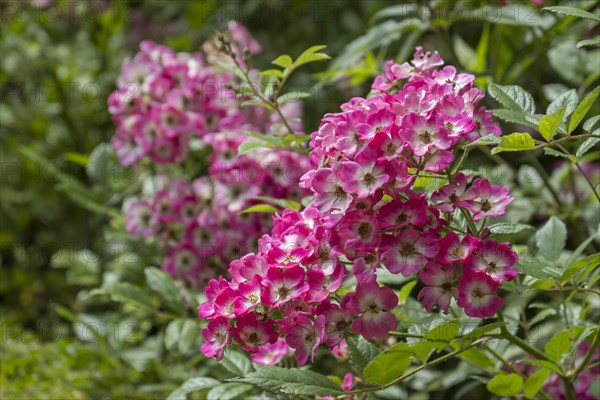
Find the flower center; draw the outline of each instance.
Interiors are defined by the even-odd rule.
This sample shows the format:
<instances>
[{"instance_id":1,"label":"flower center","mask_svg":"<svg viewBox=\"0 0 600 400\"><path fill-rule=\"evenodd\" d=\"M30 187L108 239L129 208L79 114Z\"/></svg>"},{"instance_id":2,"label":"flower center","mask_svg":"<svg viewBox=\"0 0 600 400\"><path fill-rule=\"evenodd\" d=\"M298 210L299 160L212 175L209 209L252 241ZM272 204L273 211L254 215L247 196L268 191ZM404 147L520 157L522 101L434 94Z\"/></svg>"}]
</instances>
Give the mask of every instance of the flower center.
<instances>
[{"instance_id":1,"label":"flower center","mask_svg":"<svg viewBox=\"0 0 600 400\"><path fill-rule=\"evenodd\" d=\"M280 298L286 298L290 292L290 289L284 286L282 286L278 288L278 294Z\"/></svg>"},{"instance_id":2,"label":"flower center","mask_svg":"<svg viewBox=\"0 0 600 400\"><path fill-rule=\"evenodd\" d=\"M282 260L283 263L288 263L297 261L297 258L293 256L289 255Z\"/></svg>"},{"instance_id":3,"label":"flower center","mask_svg":"<svg viewBox=\"0 0 600 400\"><path fill-rule=\"evenodd\" d=\"M454 193L452 193L449 197L450 202L452 203L456 203L459 199L459 197Z\"/></svg>"},{"instance_id":4,"label":"flower center","mask_svg":"<svg viewBox=\"0 0 600 400\"><path fill-rule=\"evenodd\" d=\"M397 215L395 219L396 224L401 224L407 221L408 217L406 214L402 213L402 214Z\"/></svg>"},{"instance_id":5,"label":"flower center","mask_svg":"<svg viewBox=\"0 0 600 400\"><path fill-rule=\"evenodd\" d=\"M253 293L248 296L248 300L252 303L256 303L258 300L259 299L257 294L255 293Z\"/></svg>"},{"instance_id":6,"label":"flower center","mask_svg":"<svg viewBox=\"0 0 600 400\"><path fill-rule=\"evenodd\" d=\"M418 136L420 141L424 144L429 144L432 142L432 138L431 134L427 131L422 131Z\"/></svg>"},{"instance_id":7,"label":"flower center","mask_svg":"<svg viewBox=\"0 0 600 400\"><path fill-rule=\"evenodd\" d=\"M225 336L222 332L218 331L219 332L215 332L213 336L215 341L220 342L218 343L223 343L225 340Z\"/></svg>"},{"instance_id":8,"label":"flower center","mask_svg":"<svg viewBox=\"0 0 600 400\"><path fill-rule=\"evenodd\" d=\"M369 172L363 176L363 182L365 185L370 187L371 186L376 182L376 178L373 174Z\"/></svg>"},{"instance_id":9,"label":"flower center","mask_svg":"<svg viewBox=\"0 0 600 400\"><path fill-rule=\"evenodd\" d=\"M314 344L315 340L315 336L314 333L310 333L305 336L305 343L309 344Z\"/></svg>"},{"instance_id":10,"label":"flower center","mask_svg":"<svg viewBox=\"0 0 600 400\"><path fill-rule=\"evenodd\" d=\"M336 186L335 191L335 196L338 198L340 198L346 195L346 192L344 190L342 186Z\"/></svg>"},{"instance_id":11,"label":"flower center","mask_svg":"<svg viewBox=\"0 0 600 400\"><path fill-rule=\"evenodd\" d=\"M497 265L496 263L492 261L493 262L489 262L487 265L486 271L489 273L495 273L497 269Z\"/></svg>"},{"instance_id":12,"label":"flower center","mask_svg":"<svg viewBox=\"0 0 600 400\"><path fill-rule=\"evenodd\" d=\"M472 292L472 296L475 298L480 299L484 298L485 294L482 289L478 288L475 288Z\"/></svg>"},{"instance_id":13,"label":"flower center","mask_svg":"<svg viewBox=\"0 0 600 400\"><path fill-rule=\"evenodd\" d=\"M247 342L251 344L256 345L260 344L260 340L259 336L256 332L252 332L252 333L246 335L246 342Z\"/></svg>"},{"instance_id":14,"label":"flower center","mask_svg":"<svg viewBox=\"0 0 600 400\"><path fill-rule=\"evenodd\" d=\"M387 156L391 156L395 155L398 149L398 145L397 147L394 143L389 143L386 148L385 151L385 155Z\"/></svg>"},{"instance_id":15,"label":"flower center","mask_svg":"<svg viewBox=\"0 0 600 400\"><path fill-rule=\"evenodd\" d=\"M483 199L485 200L482 200L480 208L482 212L487 212L492 209L492 206L489 200L487 199Z\"/></svg>"},{"instance_id":16,"label":"flower center","mask_svg":"<svg viewBox=\"0 0 600 400\"><path fill-rule=\"evenodd\" d=\"M370 223L366 222L362 222L359 226L357 231L359 235L362 239L367 239L372 233L372 226Z\"/></svg>"},{"instance_id":17,"label":"flower center","mask_svg":"<svg viewBox=\"0 0 600 400\"><path fill-rule=\"evenodd\" d=\"M448 282L441 284L441 288L446 292L447 292L451 291L452 285Z\"/></svg>"},{"instance_id":18,"label":"flower center","mask_svg":"<svg viewBox=\"0 0 600 400\"><path fill-rule=\"evenodd\" d=\"M330 248L325 246L320 246L318 250L318 256L320 260L325 261L329 260L330 256Z\"/></svg>"},{"instance_id":19,"label":"flower center","mask_svg":"<svg viewBox=\"0 0 600 400\"><path fill-rule=\"evenodd\" d=\"M466 252L465 252L464 248L460 246L457 246L453 248L451 254L454 258L460 258L464 257Z\"/></svg>"},{"instance_id":20,"label":"flower center","mask_svg":"<svg viewBox=\"0 0 600 400\"><path fill-rule=\"evenodd\" d=\"M410 257L416 254L416 248L414 243L405 243L402 247L399 252L402 257Z\"/></svg>"},{"instance_id":21,"label":"flower center","mask_svg":"<svg viewBox=\"0 0 600 400\"><path fill-rule=\"evenodd\" d=\"M372 313L373 314L378 314L381 310L377 304L373 303L368 308L368 312Z\"/></svg>"},{"instance_id":22,"label":"flower center","mask_svg":"<svg viewBox=\"0 0 600 400\"><path fill-rule=\"evenodd\" d=\"M364 258L365 263L370 264L374 262L375 262L376 259L374 255L369 253Z\"/></svg>"}]
</instances>

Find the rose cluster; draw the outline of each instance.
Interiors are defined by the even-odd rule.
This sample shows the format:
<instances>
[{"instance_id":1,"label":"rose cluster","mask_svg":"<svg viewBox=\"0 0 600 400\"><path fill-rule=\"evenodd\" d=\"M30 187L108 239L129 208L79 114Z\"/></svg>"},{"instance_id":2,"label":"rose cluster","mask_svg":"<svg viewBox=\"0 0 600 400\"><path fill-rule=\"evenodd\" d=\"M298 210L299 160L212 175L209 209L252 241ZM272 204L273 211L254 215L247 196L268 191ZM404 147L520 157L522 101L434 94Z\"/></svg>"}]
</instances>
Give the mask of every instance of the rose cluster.
<instances>
[{"instance_id":1,"label":"rose cluster","mask_svg":"<svg viewBox=\"0 0 600 400\"><path fill-rule=\"evenodd\" d=\"M140 198L130 198L124 204L126 229L135 238L155 238L166 251L165 271L197 286L223 272L230 261L254 249L259 235L271 227L271 219L263 214L238 214L245 209L262 201L257 197L282 198L299 198L308 193L298 186L299 179L309 166L307 156L281 150L258 148L238 156L238 147L253 138L241 132L257 132L262 134L281 135L287 133L278 114L259 106L242 104L247 97L236 94L237 81L234 74L218 64L234 62L220 52L209 40L197 54L177 53L170 48L149 42L142 42L140 53L124 63L117 90L110 95L109 109L117 126L112 142L121 163L127 165L141 163L146 159L158 165L159 174L155 179L155 191ZM231 21L226 37L240 65L245 65L245 56L259 52L260 47L240 24ZM282 112L295 132L301 132L301 106L299 101L282 106ZM194 141L201 151L209 147L212 151L205 163L189 162ZM256 71L249 70L251 76L257 75Z\"/></svg>"},{"instance_id":2,"label":"rose cluster","mask_svg":"<svg viewBox=\"0 0 600 400\"><path fill-rule=\"evenodd\" d=\"M454 67L435 68L443 64L441 56L417 49L414 60L403 64L387 63L385 73L376 78L369 98L354 98L341 107L341 112L326 115L311 140L310 169L302 178L300 185L314 193L313 201L301 212L287 210L275 217L272 232L259 240L257 251L232 262L229 269L232 279L212 280L206 290L208 300L199 306L199 316L211 320L203 331L205 355L220 358L226 346L235 340L258 362L276 363L283 355L285 346L294 349L297 361L301 364L314 357L318 346L325 343L331 349L337 349L349 333L359 334L367 339L385 337L398 326L393 311L398 304L398 297L392 289L377 283L377 271L382 268L405 277L416 275L425 286L418 294L428 312L439 308L446 314L453 299L471 317L492 317L504 304L497 292L502 282L515 278L517 257L508 244L491 241L481 221L504 214L506 205L512 201L507 188L493 185L485 179L466 176L458 172L460 161L456 156L466 144L482 136L501 133L488 111L477 105L484 93L473 87L473 75L457 73ZM437 178L442 185L433 193L424 192L415 182L420 176ZM344 280L356 278L356 289L340 298L337 292ZM468 228L456 228L458 218L466 219Z\"/></svg>"}]
</instances>

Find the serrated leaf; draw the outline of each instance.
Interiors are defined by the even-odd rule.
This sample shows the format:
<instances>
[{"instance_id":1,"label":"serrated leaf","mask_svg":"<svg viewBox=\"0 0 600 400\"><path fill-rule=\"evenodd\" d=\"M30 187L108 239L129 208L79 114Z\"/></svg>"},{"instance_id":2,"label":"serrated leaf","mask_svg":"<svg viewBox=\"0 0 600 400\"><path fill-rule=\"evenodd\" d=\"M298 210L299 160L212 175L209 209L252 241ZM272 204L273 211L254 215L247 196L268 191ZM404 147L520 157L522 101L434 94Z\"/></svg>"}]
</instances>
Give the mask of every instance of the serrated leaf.
<instances>
[{"instance_id":1,"label":"serrated leaf","mask_svg":"<svg viewBox=\"0 0 600 400\"><path fill-rule=\"evenodd\" d=\"M585 140L578 148L575 155L578 159L584 155L597 144L600 142L600 138L593 138L593 137Z\"/></svg>"},{"instance_id":2,"label":"serrated leaf","mask_svg":"<svg viewBox=\"0 0 600 400\"><path fill-rule=\"evenodd\" d=\"M579 48L587 46L595 46L600 45L600 37L594 37L596 38L582 40L577 43L575 47Z\"/></svg>"},{"instance_id":3,"label":"serrated leaf","mask_svg":"<svg viewBox=\"0 0 600 400\"><path fill-rule=\"evenodd\" d=\"M549 375L550 371L545 368L541 368L530 375L526 380L524 384L524 394L527 399L534 399L536 395L542 387L546 381Z\"/></svg>"},{"instance_id":4,"label":"serrated leaf","mask_svg":"<svg viewBox=\"0 0 600 400\"><path fill-rule=\"evenodd\" d=\"M600 17L587 11L577 8L573 7L561 6L551 6L549 7L545 7L542 9L565 15L572 16L589 19L593 20L600 23Z\"/></svg>"},{"instance_id":5,"label":"serrated leaf","mask_svg":"<svg viewBox=\"0 0 600 400\"><path fill-rule=\"evenodd\" d=\"M568 154L563 153L559 151L549 147L545 147L543 152L547 155L549 155L554 157L566 159L572 162L576 162L578 160L577 159L574 155Z\"/></svg>"},{"instance_id":6,"label":"serrated leaf","mask_svg":"<svg viewBox=\"0 0 600 400\"><path fill-rule=\"evenodd\" d=\"M277 65L283 68L287 68L291 67L293 63L292 58L288 55L281 55L275 59L272 63L272 64Z\"/></svg>"},{"instance_id":7,"label":"serrated leaf","mask_svg":"<svg viewBox=\"0 0 600 400\"><path fill-rule=\"evenodd\" d=\"M529 133L523 132L516 132L502 137L501 142L496 148L492 149L492 154L496 154L502 152L507 152L523 151L533 149L535 146L533 139Z\"/></svg>"},{"instance_id":8,"label":"serrated leaf","mask_svg":"<svg viewBox=\"0 0 600 400\"><path fill-rule=\"evenodd\" d=\"M574 111L568 126L568 133L573 132L581 122L600 94L600 86L597 87L584 98Z\"/></svg>"},{"instance_id":9,"label":"serrated leaf","mask_svg":"<svg viewBox=\"0 0 600 400\"><path fill-rule=\"evenodd\" d=\"M459 330L460 324L458 320L453 320L439 325L428 331L425 335L426 340L436 341L440 341L449 342L457 336Z\"/></svg>"},{"instance_id":10,"label":"serrated leaf","mask_svg":"<svg viewBox=\"0 0 600 400\"><path fill-rule=\"evenodd\" d=\"M522 111L502 109L492 110L494 116L505 121L522 125L529 127L533 129L537 129L539 122L539 118L535 116L528 115Z\"/></svg>"},{"instance_id":11,"label":"serrated leaf","mask_svg":"<svg viewBox=\"0 0 600 400\"><path fill-rule=\"evenodd\" d=\"M237 351L233 351L226 352L223 359L219 365L220 365L237 377L241 377L253 370L251 361L246 354L243 354Z\"/></svg>"},{"instance_id":12,"label":"serrated leaf","mask_svg":"<svg viewBox=\"0 0 600 400\"><path fill-rule=\"evenodd\" d=\"M147 267L144 271L148 285L152 291L158 294L165 303L171 310L180 315L184 314L185 312L184 304L180 293L173 283L170 276L165 272L155 267Z\"/></svg>"},{"instance_id":13,"label":"serrated leaf","mask_svg":"<svg viewBox=\"0 0 600 400\"><path fill-rule=\"evenodd\" d=\"M542 255L550 261L556 261L560 256L566 243L567 233L565 223L553 216L544 225L536 234L536 243Z\"/></svg>"},{"instance_id":14,"label":"serrated leaf","mask_svg":"<svg viewBox=\"0 0 600 400\"><path fill-rule=\"evenodd\" d=\"M154 312L154 306L150 297L142 288L135 286L127 282L118 282L110 285L110 286L100 289L102 293L108 294L114 302L115 301L132 305L145 311Z\"/></svg>"},{"instance_id":15,"label":"serrated leaf","mask_svg":"<svg viewBox=\"0 0 600 400\"><path fill-rule=\"evenodd\" d=\"M488 229L494 234L498 234L507 235L520 233L524 231L535 231L535 228L531 226L526 224L516 223L496 223L498 224L491 225Z\"/></svg>"},{"instance_id":16,"label":"serrated leaf","mask_svg":"<svg viewBox=\"0 0 600 400\"><path fill-rule=\"evenodd\" d=\"M552 338L545 344L544 351L549 360L557 362L561 360L563 354L564 354L570 350L573 344L571 340L574 336L573 332L569 331L560 331L552 336Z\"/></svg>"},{"instance_id":17,"label":"serrated leaf","mask_svg":"<svg viewBox=\"0 0 600 400\"><path fill-rule=\"evenodd\" d=\"M206 377L190 378L182 385L177 389L170 393L166 400L186 400L186 395L190 393L202 390L209 389L216 386L220 384L217 380L210 378Z\"/></svg>"},{"instance_id":18,"label":"serrated leaf","mask_svg":"<svg viewBox=\"0 0 600 400\"><path fill-rule=\"evenodd\" d=\"M407 343L398 343L381 353L368 364L363 371L363 375L366 381L371 384L380 384L384 385L389 383L400 376L411 365L413 358L412 350Z\"/></svg>"},{"instance_id":19,"label":"serrated leaf","mask_svg":"<svg viewBox=\"0 0 600 400\"><path fill-rule=\"evenodd\" d=\"M224 400L230 400L235 398L253 389L253 386L248 384L231 382L232 383L225 383L214 387L210 390L206 396L207 399Z\"/></svg>"},{"instance_id":20,"label":"serrated leaf","mask_svg":"<svg viewBox=\"0 0 600 400\"><path fill-rule=\"evenodd\" d=\"M522 389L524 384L523 379L520 375L515 373L509 374L500 374L495 376L488 382L486 386L489 391L494 394L501 396L512 397L517 395Z\"/></svg>"},{"instance_id":21,"label":"serrated leaf","mask_svg":"<svg viewBox=\"0 0 600 400\"><path fill-rule=\"evenodd\" d=\"M544 138L548 142L554 137L557 131L561 124L566 111L566 107L564 107L555 113L544 116L540 118L539 126L539 130L541 134Z\"/></svg>"},{"instance_id":22,"label":"serrated leaf","mask_svg":"<svg viewBox=\"0 0 600 400\"><path fill-rule=\"evenodd\" d=\"M254 385L271 392L310 396L336 396L344 394L340 386L325 376L309 370L292 369L288 369L277 367L262 367L256 371L247 374L240 378L229 379L228 381L246 383Z\"/></svg>"},{"instance_id":23,"label":"serrated leaf","mask_svg":"<svg viewBox=\"0 0 600 400\"><path fill-rule=\"evenodd\" d=\"M488 87L488 91L490 95L508 109L520 111L531 115L535 113L535 103L532 95L519 86L514 85L504 86L493 83L490 83Z\"/></svg>"},{"instance_id":24,"label":"serrated leaf","mask_svg":"<svg viewBox=\"0 0 600 400\"><path fill-rule=\"evenodd\" d=\"M270 205L266 204L257 204L259 205L254 205L247 208L239 212L240 216L241 214L254 213L276 213L277 209L274 207Z\"/></svg>"},{"instance_id":25,"label":"serrated leaf","mask_svg":"<svg viewBox=\"0 0 600 400\"><path fill-rule=\"evenodd\" d=\"M356 337L351 337L347 338L348 347L350 351L351 357L351 363L355 366L362 371L380 352L378 348L360 336Z\"/></svg>"},{"instance_id":26,"label":"serrated leaf","mask_svg":"<svg viewBox=\"0 0 600 400\"><path fill-rule=\"evenodd\" d=\"M571 89L557 96L550 104L547 109L547 114L554 114L558 112L564 108L565 112L563 118L570 116L577 106L579 102L579 98L575 89Z\"/></svg>"},{"instance_id":27,"label":"serrated leaf","mask_svg":"<svg viewBox=\"0 0 600 400\"><path fill-rule=\"evenodd\" d=\"M465 147L467 147L479 145L484 145L499 144L501 141L501 137L497 135L491 134L479 138L476 140L466 145Z\"/></svg>"},{"instance_id":28,"label":"serrated leaf","mask_svg":"<svg viewBox=\"0 0 600 400\"><path fill-rule=\"evenodd\" d=\"M178 343L178 349L181 354L185 354L192 347L196 341L199 335L199 331L196 321L190 319L186 319L183 323L181 329L180 335Z\"/></svg>"}]
</instances>

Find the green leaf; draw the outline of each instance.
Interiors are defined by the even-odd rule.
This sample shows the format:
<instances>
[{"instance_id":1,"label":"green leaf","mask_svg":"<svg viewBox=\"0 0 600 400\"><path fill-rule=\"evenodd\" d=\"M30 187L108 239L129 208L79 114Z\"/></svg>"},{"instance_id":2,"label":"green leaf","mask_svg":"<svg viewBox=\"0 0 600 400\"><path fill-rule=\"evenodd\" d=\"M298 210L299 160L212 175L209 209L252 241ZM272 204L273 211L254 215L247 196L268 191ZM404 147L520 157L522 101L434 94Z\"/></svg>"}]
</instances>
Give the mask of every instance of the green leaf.
<instances>
[{"instance_id":1,"label":"green leaf","mask_svg":"<svg viewBox=\"0 0 600 400\"><path fill-rule=\"evenodd\" d=\"M294 210L299 211L302 205L296 201L287 199L280 199L264 196L257 196L252 198L254 200L258 200L268 202L276 205L281 207L285 209L290 209Z\"/></svg>"},{"instance_id":2,"label":"green leaf","mask_svg":"<svg viewBox=\"0 0 600 400\"><path fill-rule=\"evenodd\" d=\"M551 370L557 373L558 374L562 374L562 372L560 368L554 363L550 361L545 360L531 359L526 359L522 360L530 364L546 368Z\"/></svg>"},{"instance_id":3,"label":"green leaf","mask_svg":"<svg viewBox=\"0 0 600 400\"><path fill-rule=\"evenodd\" d=\"M499 144L501 141L501 137L497 135L491 134L489 135L483 136L472 142L468 143L465 147L468 147L478 145L484 145Z\"/></svg>"},{"instance_id":4,"label":"green leaf","mask_svg":"<svg viewBox=\"0 0 600 400\"><path fill-rule=\"evenodd\" d=\"M561 6L552 6L550 7L544 7L543 10L546 10L561 14L583 18L590 19L600 23L600 17L587 11L577 8L573 7Z\"/></svg>"},{"instance_id":5,"label":"green leaf","mask_svg":"<svg viewBox=\"0 0 600 400\"><path fill-rule=\"evenodd\" d=\"M360 336L355 337L349 337L347 341L351 356L351 363L355 366L362 371L380 352L378 348L371 343Z\"/></svg>"},{"instance_id":6,"label":"green leaf","mask_svg":"<svg viewBox=\"0 0 600 400\"><path fill-rule=\"evenodd\" d=\"M164 342L165 340L165 346L167 350L172 350L175 346L179 340L181 331L183 325L184 319L175 319L170 322L167 326L165 333Z\"/></svg>"},{"instance_id":7,"label":"green leaf","mask_svg":"<svg viewBox=\"0 0 600 400\"><path fill-rule=\"evenodd\" d=\"M600 36L594 37L596 38L582 40L577 43L576 47L579 48L587 46L595 46L600 45Z\"/></svg>"},{"instance_id":8,"label":"green leaf","mask_svg":"<svg viewBox=\"0 0 600 400\"><path fill-rule=\"evenodd\" d=\"M514 123L529 127L533 129L538 129L539 119L538 117L529 115L521 111L501 109L492 110L494 116L508 122Z\"/></svg>"},{"instance_id":9,"label":"green leaf","mask_svg":"<svg viewBox=\"0 0 600 400\"><path fill-rule=\"evenodd\" d=\"M522 389L524 384L523 379L520 375L515 373L509 374L500 374L495 376L488 382L486 386L489 391L494 394L501 396L513 397L520 393Z\"/></svg>"},{"instance_id":10,"label":"green leaf","mask_svg":"<svg viewBox=\"0 0 600 400\"><path fill-rule=\"evenodd\" d=\"M566 111L566 106L560 110L558 112L541 117L539 124L539 131L546 141L549 142L555 135L562 122L564 115Z\"/></svg>"},{"instance_id":11,"label":"green leaf","mask_svg":"<svg viewBox=\"0 0 600 400\"><path fill-rule=\"evenodd\" d=\"M568 154L563 153L559 151L549 147L545 147L543 152L547 155L549 155L554 157L566 159L572 162L576 162L578 160L577 159L574 155Z\"/></svg>"},{"instance_id":12,"label":"green leaf","mask_svg":"<svg viewBox=\"0 0 600 400\"><path fill-rule=\"evenodd\" d=\"M207 399L230 400L236 398L242 394L247 392L253 389L253 386L248 384L231 382L232 383L227 383L221 384L211 389L206 396Z\"/></svg>"},{"instance_id":13,"label":"green leaf","mask_svg":"<svg viewBox=\"0 0 600 400\"><path fill-rule=\"evenodd\" d=\"M277 208L267 204L257 204L259 205L254 205L247 208L239 212L240 216L241 214L254 213L275 213L278 211Z\"/></svg>"},{"instance_id":14,"label":"green leaf","mask_svg":"<svg viewBox=\"0 0 600 400\"><path fill-rule=\"evenodd\" d=\"M508 235L520 233L524 231L535 231L535 228L531 226L526 224L516 223L499 223L492 225L488 228L493 234L500 235Z\"/></svg>"},{"instance_id":15,"label":"green leaf","mask_svg":"<svg viewBox=\"0 0 600 400\"><path fill-rule=\"evenodd\" d=\"M282 78L283 76L283 74L281 70L275 69L267 69L269 70L261 71L260 74L262 76L273 76L277 78Z\"/></svg>"},{"instance_id":16,"label":"green leaf","mask_svg":"<svg viewBox=\"0 0 600 400\"><path fill-rule=\"evenodd\" d=\"M280 106L281 105L298 101L298 100L312 96L313 95L309 92L303 91L291 91L284 94L277 98L277 102Z\"/></svg>"},{"instance_id":17,"label":"green leaf","mask_svg":"<svg viewBox=\"0 0 600 400\"><path fill-rule=\"evenodd\" d=\"M547 114L554 114L558 112L564 108L565 112L563 118L570 116L577 106L579 102L579 98L575 89L571 89L557 96L550 104L547 109Z\"/></svg>"},{"instance_id":18,"label":"green leaf","mask_svg":"<svg viewBox=\"0 0 600 400\"><path fill-rule=\"evenodd\" d=\"M492 370L495 366L494 362L482 351L475 347L472 347L462 352L458 357L462 359L483 369L488 369Z\"/></svg>"},{"instance_id":19,"label":"green leaf","mask_svg":"<svg viewBox=\"0 0 600 400\"><path fill-rule=\"evenodd\" d=\"M293 63L293 68L296 68L302 65L313 62L317 61L330 59L331 57L326 54L322 53L318 53L318 51L323 49L328 46L322 45L317 45L311 47L303 52Z\"/></svg>"},{"instance_id":20,"label":"green leaf","mask_svg":"<svg viewBox=\"0 0 600 400\"><path fill-rule=\"evenodd\" d=\"M291 57L288 55L281 55L275 59L272 63L273 64L281 67L286 69L292 66L293 62Z\"/></svg>"},{"instance_id":21,"label":"green leaf","mask_svg":"<svg viewBox=\"0 0 600 400\"><path fill-rule=\"evenodd\" d=\"M438 352L442 350L446 347L448 343L447 342L427 341L422 342L418 342L413 344L411 348L412 353L416 356L418 360L424 363L428 360L431 354L434 349L438 351Z\"/></svg>"},{"instance_id":22,"label":"green leaf","mask_svg":"<svg viewBox=\"0 0 600 400\"><path fill-rule=\"evenodd\" d=\"M73 152L68 152L64 154L64 158L67 160L84 167L88 164L90 159L88 155L86 154L79 153Z\"/></svg>"},{"instance_id":23,"label":"green leaf","mask_svg":"<svg viewBox=\"0 0 600 400\"><path fill-rule=\"evenodd\" d=\"M502 137L501 142L496 148L492 149L492 154L496 154L502 152L511 152L529 150L534 148L535 144L532 138L529 133L523 132L516 132Z\"/></svg>"},{"instance_id":24,"label":"green leaf","mask_svg":"<svg viewBox=\"0 0 600 400\"><path fill-rule=\"evenodd\" d=\"M240 378L227 379L232 382L239 382L251 384L259 387L264 390L295 395L314 396L338 396L343 394L341 387L325 376L309 370L292 369L288 369L277 367L262 367L256 371L247 374Z\"/></svg>"},{"instance_id":25,"label":"green leaf","mask_svg":"<svg viewBox=\"0 0 600 400\"><path fill-rule=\"evenodd\" d=\"M591 117L585 122L583 126L584 130L588 131L592 131L599 122L600 124L600 115L596 115L596 116Z\"/></svg>"},{"instance_id":26,"label":"green leaf","mask_svg":"<svg viewBox=\"0 0 600 400\"><path fill-rule=\"evenodd\" d=\"M225 354L223 360L218 364L220 365L237 377L243 376L253 370L251 361L246 354L236 351L231 350Z\"/></svg>"},{"instance_id":27,"label":"green leaf","mask_svg":"<svg viewBox=\"0 0 600 400\"><path fill-rule=\"evenodd\" d=\"M600 94L600 86L598 86L584 98L574 111L568 126L568 133L573 132L581 122Z\"/></svg>"},{"instance_id":28,"label":"green leaf","mask_svg":"<svg viewBox=\"0 0 600 400\"><path fill-rule=\"evenodd\" d=\"M566 243L567 233L565 223L553 216L552 216L536 234L536 243L542 255L550 261L556 261L560 256Z\"/></svg>"},{"instance_id":29,"label":"green leaf","mask_svg":"<svg viewBox=\"0 0 600 400\"><path fill-rule=\"evenodd\" d=\"M381 353L370 362L365 368L363 372L364 377L369 384L388 384L401 375L411 364L413 359L413 355L409 345L406 343L398 343Z\"/></svg>"},{"instance_id":30,"label":"green leaf","mask_svg":"<svg viewBox=\"0 0 600 400\"><path fill-rule=\"evenodd\" d=\"M104 293L109 295L113 301L119 302L132 305L145 311L153 312L155 309L150 296L141 288L133 285L127 282L116 282L107 287L103 287L98 293Z\"/></svg>"},{"instance_id":31,"label":"green leaf","mask_svg":"<svg viewBox=\"0 0 600 400\"><path fill-rule=\"evenodd\" d=\"M399 301L402 303L406 301L410 294L412 290L416 285L418 282L418 280L412 280L404 285L401 289L398 298L399 296Z\"/></svg>"},{"instance_id":32,"label":"green leaf","mask_svg":"<svg viewBox=\"0 0 600 400\"><path fill-rule=\"evenodd\" d=\"M550 371L545 368L541 368L529 376L526 380L524 384L524 394L527 399L534 399L536 395L542 387L546 381L549 375Z\"/></svg>"},{"instance_id":33,"label":"green leaf","mask_svg":"<svg viewBox=\"0 0 600 400\"><path fill-rule=\"evenodd\" d=\"M185 319L182 326L178 343L178 349L181 354L185 354L194 344L198 338L199 332L197 322L191 319Z\"/></svg>"},{"instance_id":34,"label":"green leaf","mask_svg":"<svg viewBox=\"0 0 600 400\"><path fill-rule=\"evenodd\" d=\"M213 378L203 377L189 379L181 386L170 394L167 398L167 400L186 400L186 395L193 392L209 389L216 386L221 383Z\"/></svg>"},{"instance_id":35,"label":"green leaf","mask_svg":"<svg viewBox=\"0 0 600 400\"><path fill-rule=\"evenodd\" d=\"M433 341L440 341L449 342L457 336L459 330L460 324L458 320L454 320L452 321L446 322L435 327L425 334L425 339Z\"/></svg>"},{"instance_id":36,"label":"green leaf","mask_svg":"<svg viewBox=\"0 0 600 400\"><path fill-rule=\"evenodd\" d=\"M238 155L240 155L245 154L254 150L260 148L270 147L268 143L262 142L247 141L239 145L238 150Z\"/></svg>"},{"instance_id":37,"label":"green leaf","mask_svg":"<svg viewBox=\"0 0 600 400\"><path fill-rule=\"evenodd\" d=\"M600 142L600 138L596 138L592 137L587 139L586 139L578 148L575 155L577 158L581 158L584 155L597 144Z\"/></svg>"},{"instance_id":38,"label":"green leaf","mask_svg":"<svg viewBox=\"0 0 600 400\"><path fill-rule=\"evenodd\" d=\"M578 281L581 280L595 268L600 264L600 253L597 253L586 257L571 264L564 272L560 281L562 285L568 282L579 272L583 270L584 274L578 278Z\"/></svg>"},{"instance_id":39,"label":"green leaf","mask_svg":"<svg viewBox=\"0 0 600 400\"><path fill-rule=\"evenodd\" d=\"M180 315L184 315L185 311L184 304L180 293L173 283L171 277L165 272L155 267L149 267L144 270L146 279L151 290L158 294L165 303L171 310Z\"/></svg>"},{"instance_id":40,"label":"green leaf","mask_svg":"<svg viewBox=\"0 0 600 400\"><path fill-rule=\"evenodd\" d=\"M552 361L557 362L561 360L563 354L564 354L570 350L572 346L572 342L571 340L574 336L573 332L569 331L561 331L554 335L546 344L544 348L544 351L547 357Z\"/></svg>"},{"instance_id":41,"label":"green leaf","mask_svg":"<svg viewBox=\"0 0 600 400\"><path fill-rule=\"evenodd\" d=\"M514 110L523 112L527 114L535 114L535 103L532 95L520 87L515 85L505 86L497 85L499 84L490 83L488 87L488 91L491 96L503 105L510 110Z\"/></svg>"},{"instance_id":42,"label":"green leaf","mask_svg":"<svg viewBox=\"0 0 600 400\"><path fill-rule=\"evenodd\" d=\"M237 65L220 62L217 62L217 65L226 70L230 71L242 81L247 83L252 84L252 82L248 82L246 75Z\"/></svg>"}]
</instances>

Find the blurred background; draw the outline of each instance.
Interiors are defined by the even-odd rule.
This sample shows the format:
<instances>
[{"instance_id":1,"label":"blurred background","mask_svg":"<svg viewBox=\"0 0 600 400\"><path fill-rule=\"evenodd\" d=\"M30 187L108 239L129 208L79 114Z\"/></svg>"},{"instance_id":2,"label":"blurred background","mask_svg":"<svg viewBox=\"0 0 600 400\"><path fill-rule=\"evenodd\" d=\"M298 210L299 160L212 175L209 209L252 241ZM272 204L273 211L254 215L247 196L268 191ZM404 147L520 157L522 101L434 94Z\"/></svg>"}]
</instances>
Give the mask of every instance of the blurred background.
<instances>
[{"instance_id":1,"label":"blurred background","mask_svg":"<svg viewBox=\"0 0 600 400\"><path fill-rule=\"evenodd\" d=\"M598 83L600 59L597 48L575 48L575 38L596 36L599 28L573 19L559 21L554 15L541 16L535 8L540 2L516 1L515 15L461 18L440 14L427 27L419 22L429 2L316 0L190 1L50 1L1 1L0 68L0 198L0 327L1 341L0 398L163 398L192 373L200 376L215 364L204 363L195 342L199 328L178 351L165 351L160 336L165 321L139 316L105 302L92 301L88 293L117 271L135 282L159 255L125 238L119 218L121 197L117 196L136 178L136 171L119 166L108 143L115 130L107 109L107 97L114 88L122 60L137 53L140 41L149 39L182 51L193 51L231 19L242 22L264 49L254 60L255 67L265 69L279 54L297 55L310 46L324 43L333 61L313 64L295 75L293 83L314 90L314 96L306 100L304 122L308 133L315 129L324 113L339 109L339 105L352 96L363 95L387 58L408 59L416 45L439 50L445 60L476 75L479 86L491 81L503 84L520 84L533 94L542 110L562 92L573 86L580 95ZM540 194L538 186L522 184L523 196L535 199L518 209L529 219L544 219L552 193ZM552 174L562 168L558 159L529 161L536 176L555 180L557 192L566 177ZM576 229L581 213L570 218L581 239L587 235L585 224ZM517 167L526 161L508 156L508 161ZM595 2L578 1L579 6L593 8ZM473 1L468 4L475 9L489 3ZM510 1L500 1L492 4L507 6ZM89 164L102 167L91 171Z\"/></svg>"}]
</instances>

